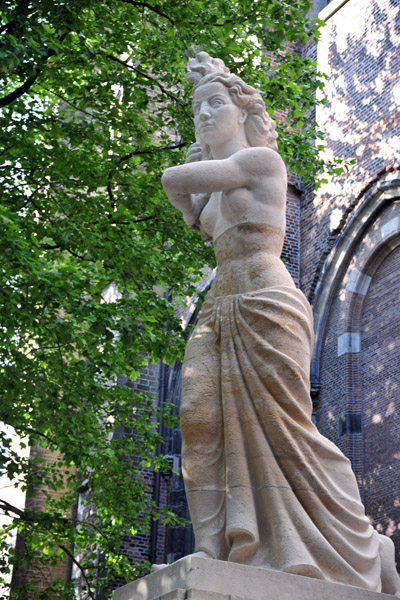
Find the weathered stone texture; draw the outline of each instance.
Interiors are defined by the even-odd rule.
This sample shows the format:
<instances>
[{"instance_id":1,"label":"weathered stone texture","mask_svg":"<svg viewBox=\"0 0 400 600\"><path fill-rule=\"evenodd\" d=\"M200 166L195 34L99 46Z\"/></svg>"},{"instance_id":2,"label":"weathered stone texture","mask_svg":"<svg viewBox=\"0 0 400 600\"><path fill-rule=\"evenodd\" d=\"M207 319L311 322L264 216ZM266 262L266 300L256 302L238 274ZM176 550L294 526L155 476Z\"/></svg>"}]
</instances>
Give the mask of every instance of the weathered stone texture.
<instances>
[{"instance_id":1,"label":"weathered stone texture","mask_svg":"<svg viewBox=\"0 0 400 600\"><path fill-rule=\"evenodd\" d=\"M191 556L126 586L114 592L113 600L309 600L318 598L322 600L391 600L393 596L362 590L358 588L280 572L228 562L201 558Z\"/></svg>"}]
</instances>

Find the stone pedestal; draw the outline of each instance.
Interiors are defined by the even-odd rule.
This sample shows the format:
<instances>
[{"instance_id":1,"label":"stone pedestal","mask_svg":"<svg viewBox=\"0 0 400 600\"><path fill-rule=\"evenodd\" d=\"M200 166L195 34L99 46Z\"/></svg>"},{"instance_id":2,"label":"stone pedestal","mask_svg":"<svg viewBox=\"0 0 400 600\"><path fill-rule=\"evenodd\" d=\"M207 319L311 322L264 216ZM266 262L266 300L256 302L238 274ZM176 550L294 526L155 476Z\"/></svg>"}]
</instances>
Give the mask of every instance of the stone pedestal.
<instances>
[{"instance_id":1,"label":"stone pedestal","mask_svg":"<svg viewBox=\"0 0 400 600\"><path fill-rule=\"evenodd\" d=\"M113 595L113 600L394 600L394 596L367 591L351 586L328 582L301 576L232 563L195 557L186 557L167 567L116 590Z\"/></svg>"}]
</instances>

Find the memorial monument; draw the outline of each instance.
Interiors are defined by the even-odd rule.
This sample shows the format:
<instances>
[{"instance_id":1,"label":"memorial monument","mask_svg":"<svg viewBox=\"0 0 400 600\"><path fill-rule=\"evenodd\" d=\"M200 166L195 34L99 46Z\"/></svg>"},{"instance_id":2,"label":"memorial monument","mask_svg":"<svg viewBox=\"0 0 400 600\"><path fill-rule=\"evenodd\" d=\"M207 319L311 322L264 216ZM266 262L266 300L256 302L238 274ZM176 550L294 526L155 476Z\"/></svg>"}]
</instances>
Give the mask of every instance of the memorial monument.
<instances>
[{"instance_id":1,"label":"memorial monument","mask_svg":"<svg viewBox=\"0 0 400 600\"><path fill-rule=\"evenodd\" d=\"M298 290L280 258L285 231L286 169L277 151L275 126L266 111L260 94L228 70L222 61L202 52L189 62L188 80L194 84L193 109L197 140L188 151L186 164L165 170L162 182L171 203L181 211L188 226L199 229L204 239L213 241L218 267L215 279L203 305L197 325L188 342L183 367L181 418L183 475L195 537L195 554L143 579L154 578L156 586L171 568L179 579L188 564L188 573L204 569L214 573L218 561L230 562L224 573L231 580L225 589L220 580L212 593L231 594L236 564L242 580L247 567L255 582L265 577L284 587L306 580L296 574L316 580L300 598L321 593L321 584L335 597L342 597L334 584L353 586L345 597L363 598L378 597L380 592L400 597L399 579L395 567L392 541L376 532L366 517L350 462L335 445L321 435L311 421L312 404L309 393L309 368L313 340L312 311L304 295ZM263 599L263 583L248 597ZM138 595L132 597L153 599L157 596ZM114 598L131 598L127 592Z\"/></svg>"}]
</instances>

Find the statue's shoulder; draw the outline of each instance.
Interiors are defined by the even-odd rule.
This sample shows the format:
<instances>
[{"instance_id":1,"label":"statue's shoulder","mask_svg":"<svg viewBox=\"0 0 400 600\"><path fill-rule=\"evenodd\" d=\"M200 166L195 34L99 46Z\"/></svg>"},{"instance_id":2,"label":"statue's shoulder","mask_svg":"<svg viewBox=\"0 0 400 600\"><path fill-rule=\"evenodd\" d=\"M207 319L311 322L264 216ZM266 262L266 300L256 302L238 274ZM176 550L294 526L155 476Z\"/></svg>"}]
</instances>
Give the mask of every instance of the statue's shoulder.
<instances>
[{"instance_id":1,"label":"statue's shoulder","mask_svg":"<svg viewBox=\"0 0 400 600\"><path fill-rule=\"evenodd\" d=\"M286 168L280 155L273 149L265 147L252 147L241 150L231 157L236 162L245 170L252 174L262 176L269 176L286 174Z\"/></svg>"}]
</instances>

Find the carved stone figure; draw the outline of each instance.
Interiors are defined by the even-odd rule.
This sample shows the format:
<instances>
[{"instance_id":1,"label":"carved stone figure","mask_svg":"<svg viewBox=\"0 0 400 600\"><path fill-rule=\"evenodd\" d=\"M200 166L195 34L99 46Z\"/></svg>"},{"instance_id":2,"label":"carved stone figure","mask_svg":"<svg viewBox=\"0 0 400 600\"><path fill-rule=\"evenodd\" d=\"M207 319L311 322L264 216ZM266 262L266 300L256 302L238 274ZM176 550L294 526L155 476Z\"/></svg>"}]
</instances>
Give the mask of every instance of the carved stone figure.
<instances>
[{"instance_id":1,"label":"carved stone figure","mask_svg":"<svg viewBox=\"0 0 400 600\"><path fill-rule=\"evenodd\" d=\"M197 142L190 147L185 165L166 169L162 182L170 202L182 212L187 225L200 230L204 239L213 241L218 267L215 279L203 305L197 325L188 342L184 361L181 416L183 473L196 542L195 552L200 556L252 565L351 585L400 596L398 575L395 571L392 542L375 532L365 514L350 463L335 445L321 435L311 421L312 404L309 393L309 369L313 337L311 308L301 291L297 290L280 257L285 231L286 169L277 151L275 128L257 91L229 72L223 62L203 52L189 62L189 81L194 83L193 108Z\"/></svg>"}]
</instances>

